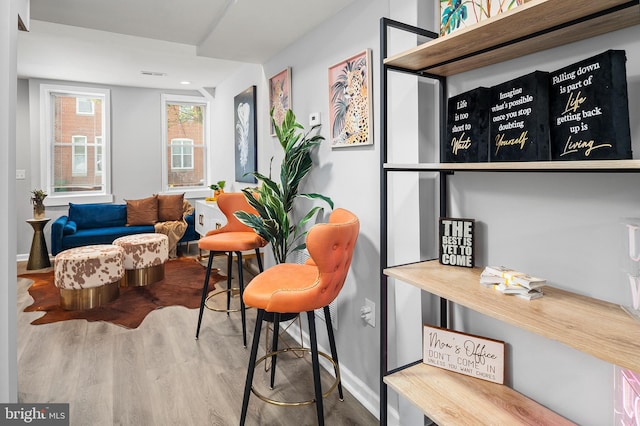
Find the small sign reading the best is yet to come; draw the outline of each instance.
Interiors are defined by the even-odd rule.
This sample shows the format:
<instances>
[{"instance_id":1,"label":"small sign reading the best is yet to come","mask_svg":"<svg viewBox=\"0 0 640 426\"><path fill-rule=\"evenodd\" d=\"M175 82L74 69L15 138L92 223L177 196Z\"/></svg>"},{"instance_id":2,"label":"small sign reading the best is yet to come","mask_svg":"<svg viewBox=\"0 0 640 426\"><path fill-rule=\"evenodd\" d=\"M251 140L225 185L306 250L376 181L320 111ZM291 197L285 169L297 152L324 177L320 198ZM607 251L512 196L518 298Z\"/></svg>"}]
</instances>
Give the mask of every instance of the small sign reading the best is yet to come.
<instances>
[{"instance_id":1,"label":"small sign reading the best is yet to come","mask_svg":"<svg viewBox=\"0 0 640 426\"><path fill-rule=\"evenodd\" d=\"M504 368L505 346L504 342L484 338L431 326L424 325L423 338L423 363L473 377L501 384L504 384Z\"/></svg>"},{"instance_id":2,"label":"small sign reading the best is yet to come","mask_svg":"<svg viewBox=\"0 0 640 426\"><path fill-rule=\"evenodd\" d=\"M474 267L474 219L440 218L439 223L439 260L441 264L446 265L469 267Z\"/></svg>"}]
</instances>

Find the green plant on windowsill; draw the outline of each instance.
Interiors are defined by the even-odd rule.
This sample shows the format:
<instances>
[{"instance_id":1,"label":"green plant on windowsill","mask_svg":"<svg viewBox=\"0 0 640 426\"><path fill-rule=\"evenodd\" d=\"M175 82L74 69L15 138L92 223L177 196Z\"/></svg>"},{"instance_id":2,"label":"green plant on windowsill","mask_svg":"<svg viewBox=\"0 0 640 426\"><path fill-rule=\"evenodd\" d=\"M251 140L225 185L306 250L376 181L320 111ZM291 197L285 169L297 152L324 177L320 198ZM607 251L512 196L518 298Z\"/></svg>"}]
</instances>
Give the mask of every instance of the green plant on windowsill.
<instances>
[{"instance_id":1,"label":"green plant on windowsill","mask_svg":"<svg viewBox=\"0 0 640 426\"><path fill-rule=\"evenodd\" d=\"M292 213L294 202L298 197L323 200L333 209L333 201L328 197L315 193L299 193L299 186L312 169L313 163L311 156L311 151L325 139L318 133L319 125L312 126L305 134L302 125L297 122L293 112L288 110L280 127L274 122L272 109L271 117L277 137L285 153L280 168L280 184L268 177L257 172L251 173L260 183L259 188L246 188L242 190L249 204L256 209L259 215L251 214L241 211L235 213L236 217L270 243L275 261L283 264L292 251L305 249L306 224L319 212L324 208L315 206L296 222Z\"/></svg>"}]
</instances>

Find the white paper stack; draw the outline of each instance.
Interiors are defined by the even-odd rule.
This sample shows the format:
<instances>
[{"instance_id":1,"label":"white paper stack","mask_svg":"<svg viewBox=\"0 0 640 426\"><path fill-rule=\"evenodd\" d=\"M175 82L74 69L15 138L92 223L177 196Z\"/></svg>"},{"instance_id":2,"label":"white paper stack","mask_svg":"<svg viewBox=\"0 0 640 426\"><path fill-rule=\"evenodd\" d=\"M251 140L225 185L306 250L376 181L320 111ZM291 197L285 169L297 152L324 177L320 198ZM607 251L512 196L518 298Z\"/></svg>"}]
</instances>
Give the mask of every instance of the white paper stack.
<instances>
[{"instance_id":1,"label":"white paper stack","mask_svg":"<svg viewBox=\"0 0 640 426\"><path fill-rule=\"evenodd\" d=\"M541 287L546 286L546 280L542 278L532 276L504 266L487 266L481 274L480 281L481 285L488 287L492 287L504 294L509 295L513 295L528 300L532 300L541 297L543 294Z\"/></svg>"}]
</instances>

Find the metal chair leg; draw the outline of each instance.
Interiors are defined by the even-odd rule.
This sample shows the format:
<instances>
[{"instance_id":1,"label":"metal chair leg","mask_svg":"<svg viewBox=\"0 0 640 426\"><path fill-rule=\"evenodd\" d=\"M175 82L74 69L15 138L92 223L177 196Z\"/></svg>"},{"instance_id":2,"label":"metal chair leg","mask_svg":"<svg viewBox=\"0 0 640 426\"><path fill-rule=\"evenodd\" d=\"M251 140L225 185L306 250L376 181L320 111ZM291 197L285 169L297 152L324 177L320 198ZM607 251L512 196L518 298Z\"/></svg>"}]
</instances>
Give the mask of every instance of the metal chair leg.
<instances>
[{"instance_id":1,"label":"metal chair leg","mask_svg":"<svg viewBox=\"0 0 640 426\"><path fill-rule=\"evenodd\" d=\"M210 252L203 288L198 320L196 334L196 339L198 339L202 320L205 303L208 291L209 282L213 258L213 254L214 253Z\"/></svg>"},{"instance_id":2,"label":"metal chair leg","mask_svg":"<svg viewBox=\"0 0 640 426\"><path fill-rule=\"evenodd\" d=\"M273 341L271 350L274 354L272 358L271 367L270 388L272 389L274 388L276 365L277 359L277 355L275 354L278 350L279 327L280 319L280 313L274 313L273 331L274 329L273 336Z\"/></svg>"},{"instance_id":3,"label":"metal chair leg","mask_svg":"<svg viewBox=\"0 0 640 426\"><path fill-rule=\"evenodd\" d=\"M317 340L315 322L315 316L314 311L309 311L307 312L309 327L309 331L311 346L312 363L313 371L315 395L315 399L318 422L318 426L324 426L323 407L323 398L320 377L320 372L318 354Z\"/></svg>"},{"instance_id":4,"label":"metal chair leg","mask_svg":"<svg viewBox=\"0 0 640 426\"><path fill-rule=\"evenodd\" d=\"M341 377L339 371L339 365L337 351L336 347L334 334L332 326L329 306L326 306L323 308L327 330L331 352L331 355L335 363L335 373L338 380L338 386L339 398L342 402L344 400L343 391L341 381Z\"/></svg>"},{"instance_id":5,"label":"metal chair leg","mask_svg":"<svg viewBox=\"0 0 640 426\"><path fill-rule=\"evenodd\" d=\"M243 298L244 288L243 274L242 259L242 254L239 250L237 253L236 251L238 270L238 276L240 296L240 306L242 323L243 341L244 347L247 347L246 318L246 311L244 302Z\"/></svg>"},{"instance_id":6,"label":"metal chair leg","mask_svg":"<svg viewBox=\"0 0 640 426\"><path fill-rule=\"evenodd\" d=\"M260 341L260 336L264 314L265 310L258 309L253 338L253 341L250 356L248 367L243 399L242 412L241 410L240 426L244 426L248 409L249 398L250 396L256 361L258 348Z\"/></svg>"},{"instance_id":7,"label":"metal chair leg","mask_svg":"<svg viewBox=\"0 0 640 426\"><path fill-rule=\"evenodd\" d=\"M232 294L232 252L227 252L227 308L227 317L230 313L231 300Z\"/></svg>"},{"instance_id":8,"label":"metal chair leg","mask_svg":"<svg viewBox=\"0 0 640 426\"><path fill-rule=\"evenodd\" d=\"M258 265L259 271L262 272L264 271L262 259L259 249L255 249L256 257Z\"/></svg>"}]
</instances>

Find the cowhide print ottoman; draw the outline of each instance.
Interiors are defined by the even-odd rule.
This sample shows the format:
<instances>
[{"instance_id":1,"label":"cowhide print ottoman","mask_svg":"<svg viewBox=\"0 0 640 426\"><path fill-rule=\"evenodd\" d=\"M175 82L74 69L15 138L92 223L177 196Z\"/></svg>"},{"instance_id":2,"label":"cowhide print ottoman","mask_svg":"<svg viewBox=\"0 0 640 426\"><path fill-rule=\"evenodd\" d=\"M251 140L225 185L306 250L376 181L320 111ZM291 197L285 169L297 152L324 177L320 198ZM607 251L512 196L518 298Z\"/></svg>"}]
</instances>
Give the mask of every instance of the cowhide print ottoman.
<instances>
[{"instance_id":1,"label":"cowhide print ottoman","mask_svg":"<svg viewBox=\"0 0 640 426\"><path fill-rule=\"evenodd\" d=\"M137 234L121 237L113 241L113 244L122 247L124 251L124 266L125 272L123 280L121 282L121 287L134 286L145 286L160 281L164 278L164 265L168 258L168 238L166 235L157 233L149 233L147 234Z\"/></svg>"},{"instance_id":2,"label":"cowhide print ottoman","mask_svg":"<svg viewBox=\"0 0 640 426\"><path fill-rule=\"evenodd\" d=\"M113 245L92 245L69 249L59 253L55 258L54 283L60 292L61 308L68 310L76 310L89 309L103 305L112 301L119 296L119 288L120 282L124 275L124 252L121 247Z\"/></svg>"}]
</instances>

